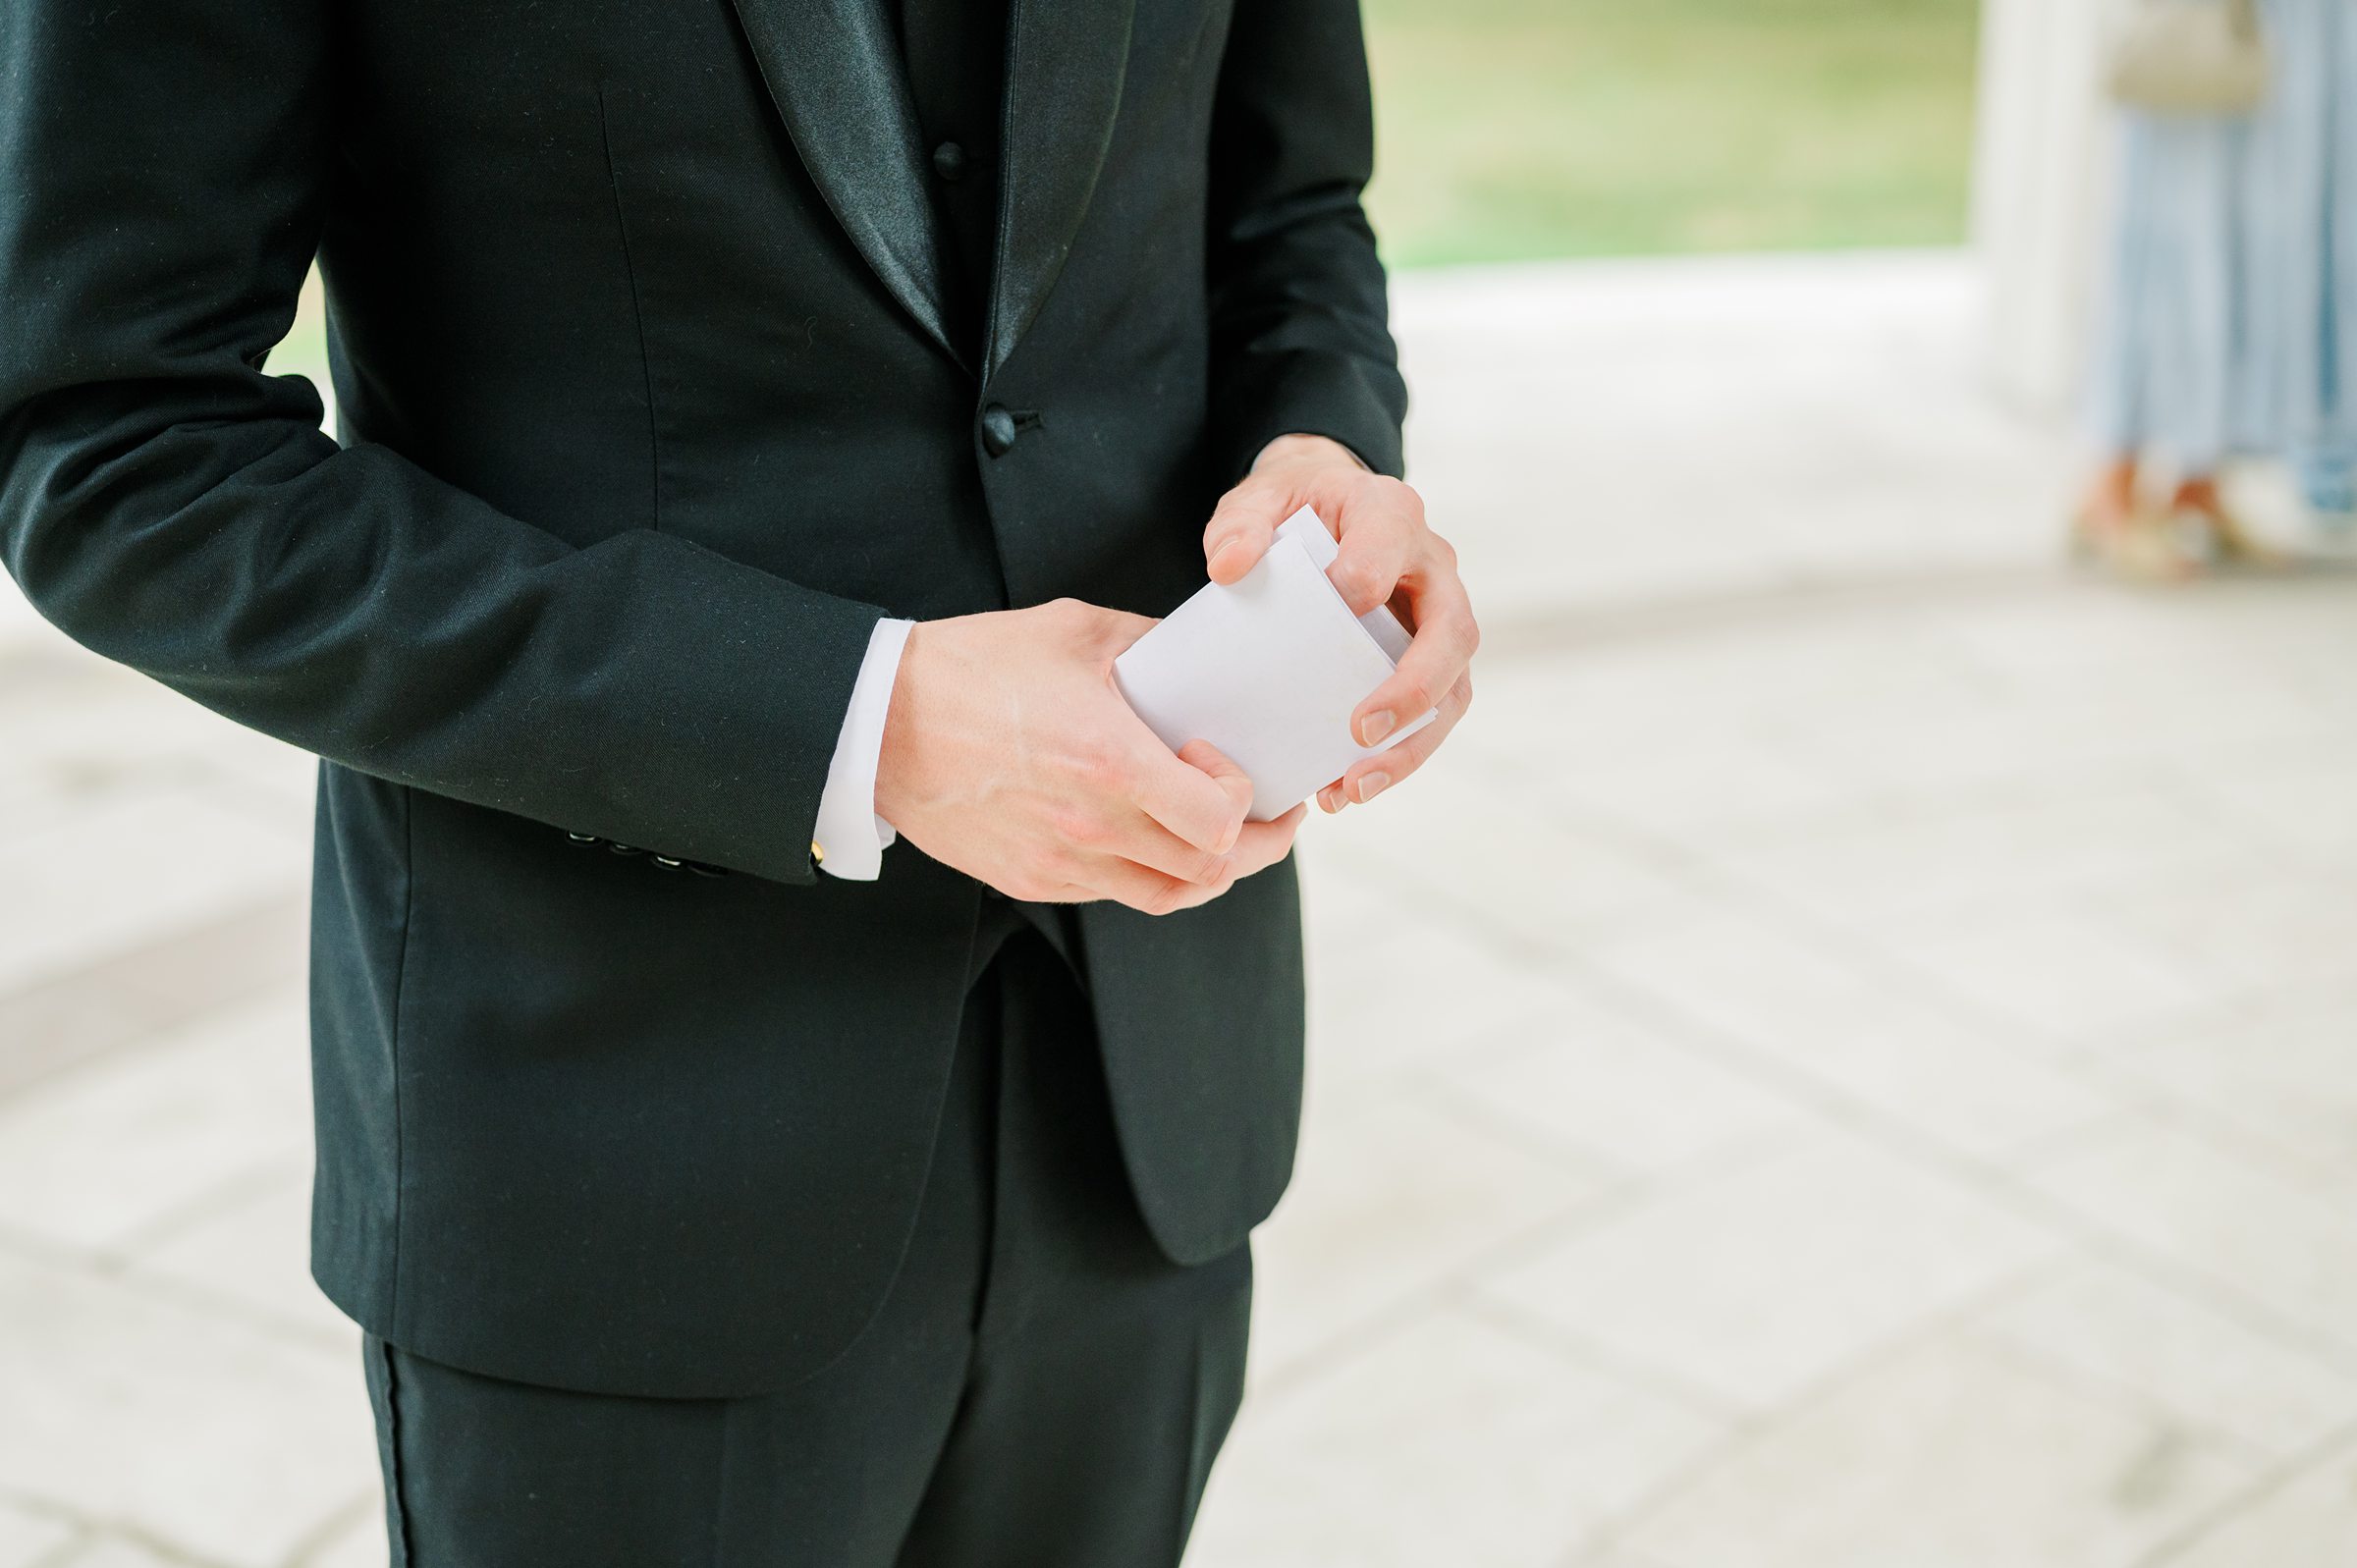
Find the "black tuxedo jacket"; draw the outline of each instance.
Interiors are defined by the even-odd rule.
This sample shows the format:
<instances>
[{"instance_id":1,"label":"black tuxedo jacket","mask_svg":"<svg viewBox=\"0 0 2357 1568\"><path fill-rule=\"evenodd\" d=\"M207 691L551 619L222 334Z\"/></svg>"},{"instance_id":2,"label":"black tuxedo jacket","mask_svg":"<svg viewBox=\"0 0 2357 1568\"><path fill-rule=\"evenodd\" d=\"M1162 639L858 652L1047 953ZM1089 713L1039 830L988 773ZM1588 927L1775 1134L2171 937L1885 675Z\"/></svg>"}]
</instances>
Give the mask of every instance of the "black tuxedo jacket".
<instances>
[{"instance_id":1,"label":"black tuxedo jacket","mask_svg":"<svg viewBox=\"0 0 2357 1568\"><path fill-rule=\"evenodd\" d=\"M314 908L317 1277L370 1330L431 1359L511 1378L622 1393L735 1394L785 1384L848 1344L889 1285L924 1175L982 891L905 846L871 886L816 876L809 841L826 767L872 624L1074 597L1160 614L1197 587L1208 509L1272 436L1320 431L1396 473L1403 399L1360 190L1371 167L1370 102L1355 0L1017 0L1009 26L1000 222L983 332L952 330L940 224L884 0L8 0L0 19L0 547L30 600L73 636L231 717L323 756ZM1157 921L1094 905L1075 924L1126 1159L1146 1222L1179 1262L1232 1249L1287 1181L1298 1112L1302 1000L1296 886L1288 863L1202 909ZM315 253L326 278L343 446L325 437L310 384L263 372Z\"/></svg>"}]
</instances>

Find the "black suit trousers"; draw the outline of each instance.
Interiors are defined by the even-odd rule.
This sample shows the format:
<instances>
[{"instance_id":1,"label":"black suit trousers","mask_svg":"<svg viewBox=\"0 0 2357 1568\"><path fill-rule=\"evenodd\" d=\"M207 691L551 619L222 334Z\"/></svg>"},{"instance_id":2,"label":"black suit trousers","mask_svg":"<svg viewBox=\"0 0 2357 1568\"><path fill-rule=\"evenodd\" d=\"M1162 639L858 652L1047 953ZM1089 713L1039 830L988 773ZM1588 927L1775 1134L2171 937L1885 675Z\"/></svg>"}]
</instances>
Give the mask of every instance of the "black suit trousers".
<instances>
[{"instance_id":1,"label":"black suit trousers","mask_svg":"<svg viewBox=\"0 0 2357 1568\"><path fill-rule=\"evenodd\" d=\"M1176 1266L1150 1240L1124 1170L1087 1008L1069 967L1009 904L986 906L953 1074L913 1237L876 1318L839 1359L779 1393L733 1399L662 1399L576 1392L495 1379L429 1361L371 1336L365 1344L396 1568L1150 1568L1178 1562L1210 1467L1241 1398L1251 1278L1248 1245L1205 1266Z\"/></svg>"}]
</instances>

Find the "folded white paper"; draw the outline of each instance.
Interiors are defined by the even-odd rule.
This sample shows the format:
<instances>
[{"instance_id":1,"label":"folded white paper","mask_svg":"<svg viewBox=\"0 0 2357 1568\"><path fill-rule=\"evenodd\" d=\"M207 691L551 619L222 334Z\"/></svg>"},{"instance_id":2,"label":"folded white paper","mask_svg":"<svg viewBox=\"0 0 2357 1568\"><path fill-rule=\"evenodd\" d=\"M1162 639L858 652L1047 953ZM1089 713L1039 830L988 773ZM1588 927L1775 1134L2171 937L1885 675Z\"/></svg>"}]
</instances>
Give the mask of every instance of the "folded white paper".
<instances>
[{"instance_id":1,"label":"folded white paper","mask_svg":"<svg viewBox=\"0 0 2357 1568\"><path fill-rule=\"evenodd\" d=\"M1343 774L1352 763L1396 744L1437 717L1433 711L1412 720L1372 749L1358 746L1348 729L1352 712L1391 675L1411 634L1383 607L1356 618L1325 574L1339 548L1314 512L1305 508L1287 520L1263 560L1234 586L1206 585L1115 661L1116 681L1124 697L1159 738L1175 750L1193 739L1205 739L1236 763L1253 782L1252 821L1273 820Z\"/></svg>"}]
</instances>

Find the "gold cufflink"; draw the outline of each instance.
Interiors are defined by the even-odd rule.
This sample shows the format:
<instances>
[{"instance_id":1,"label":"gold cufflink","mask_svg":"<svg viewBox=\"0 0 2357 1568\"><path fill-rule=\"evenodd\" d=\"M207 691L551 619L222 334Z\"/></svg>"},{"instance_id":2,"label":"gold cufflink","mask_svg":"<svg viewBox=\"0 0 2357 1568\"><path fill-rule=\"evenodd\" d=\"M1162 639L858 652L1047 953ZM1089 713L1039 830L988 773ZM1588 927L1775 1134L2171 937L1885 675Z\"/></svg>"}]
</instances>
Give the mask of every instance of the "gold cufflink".
<instances>
[{"instance_id":1,"label":"gold cufflink","mask_svg":"<svg viewBox=\"0 0 2357 1568\"><path fill-rule=\"evenodd\" d=\"M811 854L814 864L823 865L825 858L825 851L818 840L812 839L810 846Z\"/></svg>"}]
</instances>

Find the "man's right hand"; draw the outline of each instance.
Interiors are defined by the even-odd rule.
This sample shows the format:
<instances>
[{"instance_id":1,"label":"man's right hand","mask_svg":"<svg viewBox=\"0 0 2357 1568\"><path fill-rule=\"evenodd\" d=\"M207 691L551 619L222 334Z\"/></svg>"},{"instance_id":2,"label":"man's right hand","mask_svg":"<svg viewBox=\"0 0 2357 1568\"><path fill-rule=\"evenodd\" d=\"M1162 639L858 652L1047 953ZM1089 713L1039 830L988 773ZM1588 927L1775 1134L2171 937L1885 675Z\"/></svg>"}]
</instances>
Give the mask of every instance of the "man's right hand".
<instances>
[{"instance_id":1,"label":"man's right hand","mask_svg":"<svg viewBox=\"0 0 2357 1568\"><path fill-rule=\"evenodd\" d=\"M1049 902L1116 901L1156 916L1203 904L1288 852L1306 806L1271 823L1247 823L1251 783L1234 764L1202 740L1174 755L1130 710L1113 683L1113 660L1156 622L1068 598L1035 608L921 622L910 632L890 704L876 783L876 812L927 854L1019 900Z\"/></svg>"}]
</instances>

